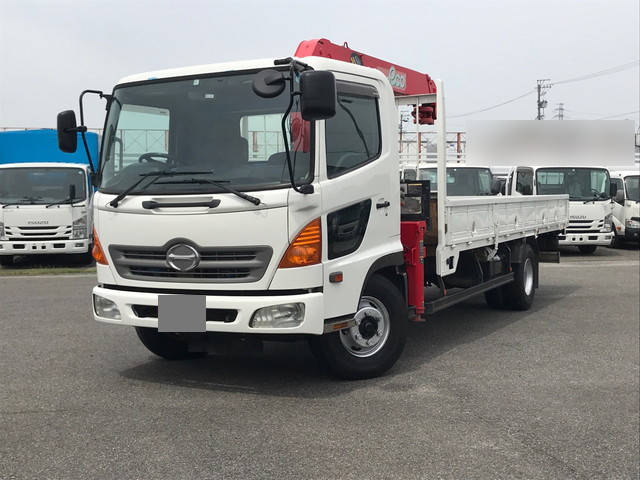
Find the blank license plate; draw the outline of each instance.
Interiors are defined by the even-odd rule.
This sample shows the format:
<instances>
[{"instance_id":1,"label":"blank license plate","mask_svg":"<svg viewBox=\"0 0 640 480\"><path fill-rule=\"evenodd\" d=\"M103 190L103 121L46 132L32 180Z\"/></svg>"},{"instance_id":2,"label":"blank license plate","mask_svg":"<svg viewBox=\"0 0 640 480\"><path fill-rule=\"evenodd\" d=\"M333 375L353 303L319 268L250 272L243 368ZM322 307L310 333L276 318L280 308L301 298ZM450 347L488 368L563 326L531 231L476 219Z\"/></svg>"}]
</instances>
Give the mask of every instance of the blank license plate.
<instances>
[{"instance_id":1,"label":"blank license plate","mask_svg":"<svg viewBox=\"0 0 640 480\"><path fill-rule=\"evenodd\" d=\"M158 332L205 332L206 310L206 297L201 295L160 295L158 298Z\"/></svg>"}]
</instances>

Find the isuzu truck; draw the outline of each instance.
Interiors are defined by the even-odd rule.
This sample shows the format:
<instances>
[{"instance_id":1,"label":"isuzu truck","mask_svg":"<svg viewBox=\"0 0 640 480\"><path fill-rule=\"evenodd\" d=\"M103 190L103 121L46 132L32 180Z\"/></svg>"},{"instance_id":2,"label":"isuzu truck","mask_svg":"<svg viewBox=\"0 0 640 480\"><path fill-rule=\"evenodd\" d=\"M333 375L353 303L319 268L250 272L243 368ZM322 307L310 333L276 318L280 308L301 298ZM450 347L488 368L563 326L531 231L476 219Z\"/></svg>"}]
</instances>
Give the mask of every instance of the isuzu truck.
<instances>
[{"instance_id":1,"label":"isuzu truck","mask_svg":"<svg viewBox=\"0 0 640 480\"><path fill-rule=\"evenodd\" d=\"M56 130L24 130L0 132L0 265L12 265L14 257L49 254L65 254L85 257L90 261L91 241L91 207L92 187L90 183L90 172L85 151L72 155L64 155L58 148ZM86 133L87 147L96 154L98 150L98 138L96 133Z\"/></svg>"},{"instance_id":2,"label":"isuzu truck","mask_svg":"<svg viewBox=\"0 0 640 480\"><path fill-rule=\"evenodd\" d=\"M417 128L435 123L438 133L438 185L446 184L443 84L425 75L321 39L301 42L294 57L214 64L150 72L122 78L110 94L96 92L108 102L94 201L94 254L99 284L93 290L93 314L96 321L134 327L143 345L163 358L182 359L234 344L237 339L261 341L303 337L310 340L312 350L338 377L365 378L382 374L397 361L405 345L408 323L485 291L489 302L502 308L527 309L532 305L539 280L538 262L557 259L557 237L569 222L567 195L522 197L492 196L448 197L444 188L431 195L428 181L399 182L398 128L399 109L413 109ZM73 110L58 114L60 148L73 152L78 130ZM131 130L155 141L153 149L140 150L141 141L126 140ZM425 302L425 285L439 288L439 297Z\"/></svg>"}]
</instances>

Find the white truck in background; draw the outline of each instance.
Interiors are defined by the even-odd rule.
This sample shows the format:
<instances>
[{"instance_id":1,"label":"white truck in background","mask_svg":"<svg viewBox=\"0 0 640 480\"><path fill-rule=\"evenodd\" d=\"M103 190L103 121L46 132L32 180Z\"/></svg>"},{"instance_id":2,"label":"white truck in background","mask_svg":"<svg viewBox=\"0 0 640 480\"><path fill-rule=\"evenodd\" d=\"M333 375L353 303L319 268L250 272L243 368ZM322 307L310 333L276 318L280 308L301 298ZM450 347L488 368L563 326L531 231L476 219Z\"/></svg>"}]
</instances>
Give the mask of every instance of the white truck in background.
<instances>
[{"instance_id":1,"label":"white truck in background","mask_svg":"<svg viewBox=\"0 0 640 480\"><path fill-rule=\"evenodd\" d=\"M366 378L382 374L394 364L405 346L408 319L416 320L483 292L491 305L519 310L530 309L539 280L538 262L556 253L557 236L569 222L567 195L520 197L494 196L448 196L445 188L430 194L428 182L399 183L398 108L414 109L418 127L436 122L438 145L438 185L446 184L443 85L428 76L321 39L301 42L294 58L253 60L164 70L125 77L106 98L108 110L93 203L98 284L93 290L93 316L99 322L134 327L142 343L152 352L167 359L182 359L216 349L216 344L237 345L282 338L308 338L313 351L336 375L346 378ZM77 126L73 110L57 115L61 150L75 151ZM129 128L162 139L157 148L133 154L124 132ZM440 287L440 296L428 302L423 298L426 284Z\"/></svg>"},{"instance_id":2,"label":"white truck in background","mask_svg":"<svg viewBox=\"0 0 640 480\"><path fill-rule=\"evenodd\" d=\"M503 172L509 168L505 190L505 195L553 195L564 193L570 196L570 221L565 233L559 236L559 246L575 246L584 254L593 254L599 246L609 246L614 234L612 230L613 214L612 186L609 171L603 166L618 162L622 164L633 160L633 123L629 121L546 121L502 121L470 122L467 140L467 165L491 165L492 170Z\"/></svg>"},{"instance_id":3,"label":"white truck in background","mask_svg":"<svg viewBox=\"0 0 640 480\"><path fill-rule=\"evenodd\" d=\"M624 241L639 243L640 239L640 169L636 168L635 170L620 170L610 169L612 183L616 185L616 192L614 198L612 221L612 229L614 236L612 243L614 247L621 246Z\"/></svg>"},{"instance_id":4,"label":"white truck in background","mask_svg":"<svg viewBox=\"0 0 640 480\"><path fill-rule=\"evenodd\" d=\"M84 151L69 157L58 150L57 135L55 130L0 131L0 265L8 266L13 264L15 257L52 254L73 255L74 259L90 262L92 220L90 171ZM95 133L87 134L88 148L97 154L98 137Z\"/></svg>"}]
</instances>

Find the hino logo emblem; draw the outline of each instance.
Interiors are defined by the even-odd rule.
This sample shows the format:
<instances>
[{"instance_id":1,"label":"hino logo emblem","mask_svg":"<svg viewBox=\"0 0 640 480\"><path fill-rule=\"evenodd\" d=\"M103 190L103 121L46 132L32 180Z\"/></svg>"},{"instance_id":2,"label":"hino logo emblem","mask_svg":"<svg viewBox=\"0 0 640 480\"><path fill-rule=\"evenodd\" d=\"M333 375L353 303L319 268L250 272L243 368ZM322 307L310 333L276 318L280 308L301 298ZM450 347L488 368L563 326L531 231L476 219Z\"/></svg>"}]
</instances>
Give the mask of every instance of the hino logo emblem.
<instances>
[{"instance_id":1,"label":"hino logo emblem","mask_svg":"<svg viewBox=\"0 0 640 480\"><path fill-rule=\"evenodd\" d=\"M166 261L169 266L175 270L185 272L195 269L200 264L200 256L196 249L189 245L183 244L176 244L167 250Z\"/></svg>"}]
</instances>

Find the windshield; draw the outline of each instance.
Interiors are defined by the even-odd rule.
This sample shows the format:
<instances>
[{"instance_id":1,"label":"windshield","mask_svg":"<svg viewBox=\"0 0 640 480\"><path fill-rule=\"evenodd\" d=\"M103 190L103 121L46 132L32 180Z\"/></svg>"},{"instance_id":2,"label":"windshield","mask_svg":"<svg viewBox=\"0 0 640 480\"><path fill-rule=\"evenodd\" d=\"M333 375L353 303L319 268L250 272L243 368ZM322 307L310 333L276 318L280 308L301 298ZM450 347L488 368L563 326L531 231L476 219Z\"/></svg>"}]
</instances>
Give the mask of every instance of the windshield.
<instances>
[{"instance_id":1,"label":"windshield","mask_svg":"<svg viewBox=\"0 0 640 480\"><path fill-rule=\"evenodd\" d=\"M54 202L61 202L69 198L70 185L75 185L75 201L86 199L87 191L87 181L84 170L79 168L44 167L40 168L21 168L6 168L0 169L0 204L48 204Z\"/></svg>"},{"instance_id":2,"label":"windshield","mask_svg":"<svg viewBox=\"0 0 640 480\"><path fill-rule=\"evenodd\" d=\"M610 196L610 178L607 170L599 168L541 168L536 171L537 192L541 195L569 194L570 200L609 200Z\"/></svg>"},{"instance_id":3,"label":"windshield","mask_svg":"<svg viewBox=\"0 0 640 480\"><path fill-rule=\"evenodd\" d=\"M626 195L627 199L638 202L640 202L640 176L625 176Z\"/></svg>"},{"instance_id":4,"label":"windshield","mask_svg":"<svg viewBox=\"0 0 640 480\"><path fill-rule=\"evenodd\" d=\"M191 176L160 179L149 186L134 189L131 193L159 194L221 192L220 188L197 179L217 180L240 191L285 187L290 185L281 126L281 121L289 102L288 88L276 98L261 98L252 91L253 74L234 74L236 75L191 77L187 80L153 81L137 85L116 87L107 120L101 163L102 176L99 190L108 193L120 193L141 179L141 175L156 171L188 171L211 172ZM312 169L311 139L312 125L301 118L296 100L289 118L286 122L296 183L310 182Z\"/></svg>"},{"instance_id":5,"label":"windshield","mask_svg":"<svg viewBox=\"0 0 640 480\"><path fill-rule=\"evenodd\" d=\"M476 196L491 195L492 174L488 168L465 168L447 167L447 195L452 196ZM431 192L437 191L437 168L420 168L417 180L429 180Z\"/></svg>"}]
</instances>

